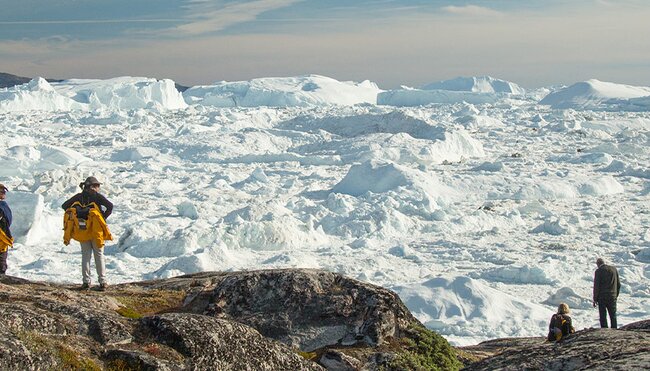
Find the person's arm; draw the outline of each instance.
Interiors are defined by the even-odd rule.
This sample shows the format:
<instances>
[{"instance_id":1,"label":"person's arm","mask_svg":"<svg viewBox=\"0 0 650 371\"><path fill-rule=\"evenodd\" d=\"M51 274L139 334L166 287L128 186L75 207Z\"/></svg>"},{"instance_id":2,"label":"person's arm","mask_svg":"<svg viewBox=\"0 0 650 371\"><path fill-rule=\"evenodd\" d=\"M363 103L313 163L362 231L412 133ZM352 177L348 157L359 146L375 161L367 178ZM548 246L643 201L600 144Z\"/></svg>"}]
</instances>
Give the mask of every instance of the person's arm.
<instances>
[{"instance_id":1,"label":"person's arm","mask_svg":"<svg viewBox=\"0 0 650 371\"><path fill-rule=\"evenodd\" d=\"M62 204L62 209L65 210L66 210L71 207L71 206L74 202L79 200L80 196L80 194L77 194L75 195L66 201Z\"/></svg>"},{"instance_id":2,"label":"person's arm","mask_svg":"<svg viewBox=\"0 0 650 371\"><path fill-rule=\"evenodd\" d=\"M106 210L101 212L105 220L111 215L113 209L113 205L107 198L102 195L98 193L97 196L100 206L104 206Z\"/></svg>"},{"instance_id":3,"label":"person's arm","mask_svg":"<svg viewBox=\"0 0 650 371\"><path fill-rule=\"evenodd\" d=\"M616 282L617 286L616 293L616 298L618 298L620 291L621 285L618 273L618 271L615 271Z\"/></svg>"},{"instance_id":4,"label":"person's arm","mask_svg":"<svg viewBox=\"0 0 650 371\"><path fill-rule=\"evenodd\" d=\"M594 276L593 295L593 299L594 307L596 303L597 303L599 295L600 289L600 269L597 269Z\"/></svg>"}]
</instances>

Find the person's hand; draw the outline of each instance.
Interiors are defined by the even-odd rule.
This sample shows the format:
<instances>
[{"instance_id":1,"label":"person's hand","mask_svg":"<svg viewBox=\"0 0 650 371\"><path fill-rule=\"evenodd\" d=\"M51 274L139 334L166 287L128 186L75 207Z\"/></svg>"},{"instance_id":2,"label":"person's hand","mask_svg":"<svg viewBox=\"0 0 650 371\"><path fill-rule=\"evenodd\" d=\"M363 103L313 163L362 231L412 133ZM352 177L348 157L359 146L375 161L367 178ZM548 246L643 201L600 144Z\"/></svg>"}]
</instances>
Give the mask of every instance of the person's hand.
<instances>
[{"instance_id":1,"label":"person's hand","mask_svg":"<svg viewBox=\"0 0 650 371\"><path fill-rule=\"evenodd\" d=\"M597 306L597 302L595 301L593 301L593 307L595 308Z\"/></svg>"}]
</instances>

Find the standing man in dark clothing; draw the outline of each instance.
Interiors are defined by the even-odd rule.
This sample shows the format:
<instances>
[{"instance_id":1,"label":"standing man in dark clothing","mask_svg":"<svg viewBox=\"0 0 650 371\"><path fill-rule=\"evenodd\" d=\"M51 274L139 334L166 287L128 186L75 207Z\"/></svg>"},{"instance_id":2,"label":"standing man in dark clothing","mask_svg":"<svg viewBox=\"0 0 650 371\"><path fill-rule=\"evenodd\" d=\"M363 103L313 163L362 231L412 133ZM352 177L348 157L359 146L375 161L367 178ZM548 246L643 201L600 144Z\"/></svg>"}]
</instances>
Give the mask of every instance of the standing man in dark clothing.
<instances>
[{"instance_id":1,"label":"standing man in dark clothing","mask_svg":"<svg viewBox=\"0 0 650 371\"><path fill-rule=\"evenodd\" d=\"M618 273L616 268L610 265L606 265L602 258L598 258L596 263L598 267L595 272L593 292L593 306L599 305L599 312L600 324L601 328L607 328L607 314L608 312L612 328L617 328L616 311L616 303L621 287Z\"/></svg>"},{"instance_id":2,"label":"standing man in dark clothing","mask_svg":"<svg viewBox=\"0 0 650 371\"><path fill-rule=\"evenodd\" d=\"M8 189L2 184L0 184L0 274L4 275L7 269L7 261L8 249L13 243L13 238L10 231L10 227L12 222L12 213L9 206L5 200Z\"/></svg>"},{"instance_id":3,"label":"standing man in dark clothing","mask_svg":"<svg viewBox=\"0 0 650 371\"><path fill-rule=\"evenodd\" d=\"M62 204L62 208L66 210L71 207L73 203L77 202L85 206L94 203L98 206L105 221L112 213L113 205L106 197L99 193L101 184L95 177L91 176L79 185L83 192L76 194ZM105 277L105 264L103 246L98 246L94 239L80 242L82 250L82 278L83 280L82 289L89 289L91 284L91 273L90 269L91 255L94 255L95 264L99 283L99 290L103 291L107 289L107 283Z\"/></svg>"}]
</instances>

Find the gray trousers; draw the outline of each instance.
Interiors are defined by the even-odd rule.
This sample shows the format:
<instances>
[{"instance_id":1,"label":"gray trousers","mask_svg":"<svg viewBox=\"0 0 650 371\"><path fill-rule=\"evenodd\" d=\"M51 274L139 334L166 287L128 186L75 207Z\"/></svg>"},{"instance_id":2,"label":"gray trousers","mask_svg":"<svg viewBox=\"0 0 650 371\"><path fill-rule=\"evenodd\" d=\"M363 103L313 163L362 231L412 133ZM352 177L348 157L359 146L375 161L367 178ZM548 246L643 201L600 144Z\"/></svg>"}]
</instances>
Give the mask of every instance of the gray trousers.
<instances>
[{"instance_id":1,"label":"gray trousers","mask_svg":"<svg viewBox=\"0 0 650 371\"><path fill-rule=\"evenodd\" d=\"M83 283L91 284L91 255L94 255L95 264L98 277L99 284L106 283L105 274L105 261L103 248L98 248L92 240L90 241L81 242L82 254L82 271Z\"/></svg>"}]
</instances>

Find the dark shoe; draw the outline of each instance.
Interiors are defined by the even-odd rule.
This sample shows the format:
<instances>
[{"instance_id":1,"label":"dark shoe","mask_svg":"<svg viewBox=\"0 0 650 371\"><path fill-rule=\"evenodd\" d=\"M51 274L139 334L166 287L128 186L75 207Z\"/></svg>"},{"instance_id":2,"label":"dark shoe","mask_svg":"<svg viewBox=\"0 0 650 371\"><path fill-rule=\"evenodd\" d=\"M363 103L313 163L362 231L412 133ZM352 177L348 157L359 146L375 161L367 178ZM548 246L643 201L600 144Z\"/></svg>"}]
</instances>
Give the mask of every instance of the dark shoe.
<instances>
[{"instance_id":1,"label":"dark shoe","mask_svg":"<svg viewBox=\"0 0 650 371\"><path fill-rule=\"evenodd\" d=\"M108 287L109 286L105 283L101 283L99 286L98 290L101 291L106 291Z\"/></svg>"},{"instance_id":2,"label":"dark shoe","mask_svg":"<svg viewBox=\"0 0 650 371\"><path fill-rule=\"evenodd\" d=\"M80 289L83 290L89 290L90 288L90 284L88 283L83 283Z\"/></svg>"}]
</instances>

